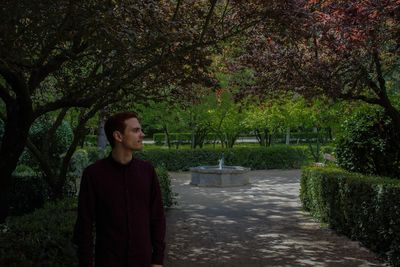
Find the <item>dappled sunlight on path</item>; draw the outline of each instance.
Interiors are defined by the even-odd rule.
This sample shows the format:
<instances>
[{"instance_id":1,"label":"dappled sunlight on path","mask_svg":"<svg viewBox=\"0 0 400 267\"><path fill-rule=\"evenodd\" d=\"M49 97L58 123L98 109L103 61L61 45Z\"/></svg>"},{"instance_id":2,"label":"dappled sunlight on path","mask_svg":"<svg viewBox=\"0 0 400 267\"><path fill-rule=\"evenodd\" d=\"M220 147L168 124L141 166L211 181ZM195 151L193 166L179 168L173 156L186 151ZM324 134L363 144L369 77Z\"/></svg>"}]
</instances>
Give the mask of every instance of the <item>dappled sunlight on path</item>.
<instances>
[{"instance_id":1,"label":"dappled sunlight on path","mask_svg":"<svg viewBox=\"0 0 400 267\"><path fill-rule=\"evenodd\" d=\"M249 172L251 184L243 187L221 188L208 188L196 187L189 185L190 173L171 173L173 186L173 190L179 194L178 200L179 206L167 212L167 246L165 266L322 266L386 266L375 259L374 254L344 236L339 236L329 229L322 228L305 213L301 211L301 205L298 197L300 170L269 170L267 171L253 171Z\"/></svg>"}]
</instances>

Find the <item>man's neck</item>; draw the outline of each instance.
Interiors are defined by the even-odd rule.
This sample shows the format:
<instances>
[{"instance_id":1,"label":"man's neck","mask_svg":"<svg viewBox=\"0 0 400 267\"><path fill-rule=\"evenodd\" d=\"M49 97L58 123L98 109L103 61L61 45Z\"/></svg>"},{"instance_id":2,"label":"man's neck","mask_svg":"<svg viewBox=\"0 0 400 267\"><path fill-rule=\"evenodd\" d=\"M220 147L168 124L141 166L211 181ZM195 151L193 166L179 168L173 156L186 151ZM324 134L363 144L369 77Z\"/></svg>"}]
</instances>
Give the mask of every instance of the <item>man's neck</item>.
<instances>
[{"instance_id":1,"label":"man's neck","mask_svg":"<svg viewBox=\"0 0 400 267\"><path fill-rule=\"evenodd\" d=\"M122 164L127 164L131 161L133 156L132 155L132 151L119 149L115 148L112 151L112 156L114 160Z\"/></svg>"}]
</instances>

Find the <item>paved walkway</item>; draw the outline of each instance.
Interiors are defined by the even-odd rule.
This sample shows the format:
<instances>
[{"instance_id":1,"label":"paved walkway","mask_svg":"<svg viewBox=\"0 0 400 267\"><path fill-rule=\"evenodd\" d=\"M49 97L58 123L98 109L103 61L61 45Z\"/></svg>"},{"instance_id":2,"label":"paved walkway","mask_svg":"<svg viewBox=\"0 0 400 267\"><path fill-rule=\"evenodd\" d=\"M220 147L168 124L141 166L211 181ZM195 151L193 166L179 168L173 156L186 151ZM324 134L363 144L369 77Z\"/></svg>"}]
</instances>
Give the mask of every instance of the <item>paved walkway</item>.
<instances>
[{"instance_id":1,"label":"paved walkway","mask_svg":"<svg viewBox=\"0 0 400 267\"><path fill-rule=\"evenodd\" d=\"M186 172L178 173L171 173L173 186L173 190L179 194L179 206L167 212L167 247L165 263L165 267L217 266L318 266L387 266L376 259L375 255L355 242L350 240L344 236L339 236L329 229L320 227L308 214L301 211L301 205L298 198L300 170L270 170L249 172L251 185L242 187L230 188L206 188L189 186L190 173Z\"/></svg>"}]
</instances>

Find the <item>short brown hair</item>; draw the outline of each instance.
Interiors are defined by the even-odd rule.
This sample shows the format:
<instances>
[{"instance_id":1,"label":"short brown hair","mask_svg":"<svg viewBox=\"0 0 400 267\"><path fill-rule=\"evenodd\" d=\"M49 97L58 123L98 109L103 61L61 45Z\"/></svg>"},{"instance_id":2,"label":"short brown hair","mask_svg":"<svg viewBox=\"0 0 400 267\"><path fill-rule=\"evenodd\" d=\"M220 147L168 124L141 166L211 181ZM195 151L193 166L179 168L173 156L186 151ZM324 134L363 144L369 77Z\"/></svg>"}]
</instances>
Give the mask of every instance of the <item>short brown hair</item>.
<instances>
[{"instance_id":1,"label":"short brown hair","mask_svg":"<svg viewBox=\"0 0 400 267\"><path fill-rule=\"evenodd\" d=\"M108 118L106 122L105 123L104 128L106 136L112 148L115 146L115 141L113 135L113 131L118 131L122 133L125 131L126 126L125 121L131 118L138 118L137 114L133 112L120 112L122 113L117 113Z\"/></svg>"}]
</instances>

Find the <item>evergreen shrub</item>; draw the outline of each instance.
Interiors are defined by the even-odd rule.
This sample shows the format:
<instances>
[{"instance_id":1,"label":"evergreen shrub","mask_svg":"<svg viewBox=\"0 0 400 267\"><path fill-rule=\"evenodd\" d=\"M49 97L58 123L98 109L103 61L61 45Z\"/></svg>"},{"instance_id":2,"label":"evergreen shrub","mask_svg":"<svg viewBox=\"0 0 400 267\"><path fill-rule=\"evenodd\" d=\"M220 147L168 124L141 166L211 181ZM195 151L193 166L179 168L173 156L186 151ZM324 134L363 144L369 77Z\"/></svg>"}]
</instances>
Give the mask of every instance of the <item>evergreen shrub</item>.
<instances>
[{"instance_id":1,"label":"evergreen shrub","mask_svg":"<svg viewBox=\"0 0 400 267\"><path fill-rule=\"evenodd\" d=\"M182 144L188 144L192 142L192 134L190 133L169 133L170 142L173 144L177 143ZM166 143L166 137L165 133L157 133L153 134L153 139L156 145L162 145ZM205 143L211 143L217 139L217 135L214 133L207 133Z\"/></svg>"},{"instance_id":2,"label":"evergreen shrub","mask_svg":"<svg viewBox=\"0 0 400 267\"><path fill-rule=\"evenodd\" d=\"M77 259L75 249L72 240L73 227L76 220L76 200L67 199L62 201L54 203L46 203L42 209L38 209L31 213L23 216L7 218L6 223L0 225L0 266L18 267L23 266L63 266L68 267L73 266L77 266Z\"/></svg>"},{"instance_id":3,"label":"evergreen shrub","mask_svg":"<svg viewBox=\"0 0 400 267\"><path fill-rule=\"evenodd\" d=\"M338 139L336 151L337 159L339 166L349 171L385 176L389 176L395 178L400 178L400 133L396 131L390 118L384 114L383 109L379 108L363 107L358 110L342 124L342 133Z\"/></svg>"},{"instance_id":4,"label":"evergreen shrub","mask_svg":"<svg viewBox=\"0 0 400 267\"><path fill-rule=\"evenodd\" d=\"M90 147L85 147L84 150L86 150L88 157L88 159L89 163L93 163L98 160L108 156L109 152L110 152L110 148L109 146L104 150L101 149L96 146L94 147L88 146Z\"/></svg>"},{"instance_id":5,"label":"evergreen shrub","mask_svg":"<svg viewBox=\"0 0 400 267\"><path fill-rule=\"evenodd\" d=\"M309 132L303 131L305 132L290 132L290 143L296 143L303 144L313 142L317 142L317 138L319 138L319 142L322 143L326 143L330 141L330 137L327 131L322 131L318 133L317 132L307 131ZM272 135L272 143L278 143L282 144L286 143L286 133L277 133Z\"/></svg>"},{"instance_id":6,"label":"evergreen shrub","mask_svg":"<svg viewBox=\"0 0 400 267\"><path fill-rule=\"evenodd\" d=\"M307 167L303 169L301 179L300 198L305 210L310 212L311 214L322 222L326 223L338 232L346 235L353 239L358 240L366 246L388 260L394 266L400 266L400 182L399 180L376 176L368 176L356 173L352 173L338 168Z\"/></svg>"},{"instance_id":7,"label":"evergreen shrub","mask_svg":"<svg viewBox=\"0 0 400 267\"><path fill-rule=\"evenodd\" d=\"M171 178L167 170L164 166L160 165L156 167L156 171L157 175L160 185L162 193L164 208L169 208L177 204L176 199L177 194L172 191L171 180Z\"/></svg>"},{"instance_id":8,"label":"evergreen shrub","mask_svg":"<svg viewBox=\"0 0 400 267\"><path fill-rule=\"evenodd\" d=\"M81 177L82 174L84 169L89 165L89 158L87 150L83 149L77 149L74 153L71 159L69 171L69 175L73 177Z\"/></svg>"},{"instance_id":9,"label":"evergreen shrub","mask_svg":"<svg viewBox=\"0 0 400 267\"><path fill-rule=\"evenodd\" d=\"M84 145L87 146L97 146L97 135L93 134L87 134L85 137L84 141Z\"/></svg>"},{"instance_id":10,"label":"evergreen shrub","mask_svg":"<svg viewBox=\"0 0 400 267\"><path fill-rule=\"evenodd\" d=\"M45 182L41 175L33 170L29 166L23 165L18 165L16 169L12 174L13 178L11 184L11 188L7 198L10 205L10 215L20 215L31 212L36 209L42 207L48 196L47 187Z\"/></svg>"},{"instance_id":11,"label":"evergreen shrub","mask_svg":"<svg viewBox=\"0 0 400 267\"><path fill-rule=\"evenodd\" d=\"M38 119L34 123L31 128L29 134L30 139L33 143L41 148L40 146L44 143L48 146L50 158L50 164L53 166L57 166L60 164L62 156L68 149L72 141L73 137L73 133L72 129L67 121L63 121L56 131L53 140L45 140L46 134L52 126L53 121L47 116L43 116ZM37 161L34 155L26 148L22 154L19 161L20 164L27 165L36 171L40 171L39 163Z\"/></svg>"}]
</instances>

